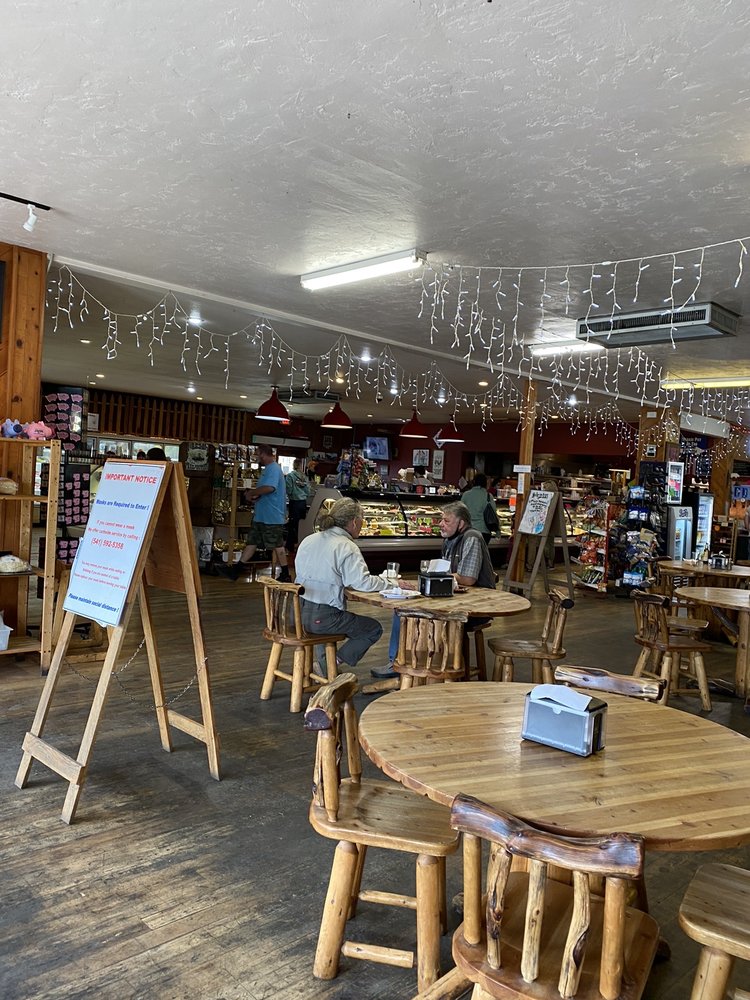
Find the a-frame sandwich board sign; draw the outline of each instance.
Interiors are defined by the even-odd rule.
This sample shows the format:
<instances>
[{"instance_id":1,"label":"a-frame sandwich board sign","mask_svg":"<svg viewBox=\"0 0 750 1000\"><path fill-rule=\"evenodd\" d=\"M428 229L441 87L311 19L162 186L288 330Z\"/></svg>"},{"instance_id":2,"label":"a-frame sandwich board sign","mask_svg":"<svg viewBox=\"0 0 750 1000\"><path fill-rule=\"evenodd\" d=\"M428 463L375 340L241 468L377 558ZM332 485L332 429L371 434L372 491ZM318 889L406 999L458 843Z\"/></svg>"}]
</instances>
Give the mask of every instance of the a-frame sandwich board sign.
<instances>
[{"instance_id":1,"label":"a-frame sandwich board sign","mask_svg":"<svg viewBox=\"0 0 750 1000\"><path fill-rule=\"evenodd\" d=\"M198 600L201 592L183 471L179 463L110 460L106 463L84 535L76 555L65 600L62 627L32 726L22 742L23 753L15 784L25 788L34 759L67 779L69 785L61 816L66 823L72 822L86 777L109 688L137 599L142 623L161 744L169 752L172 748L170 726L183 731L206 744L210 775L220 780L219 743L214 721L209 675L202 633ZM75 760L43 740L43 732L74 627L78 618L91 619L109 627L110 638L79 749ZM201 721L194 720L167 707L157 644L147 592L151 585L186 595L201 710Z\"/></svg>"},{"instance_id":2,"label":"a-frame sandwich board sign","mask_svg":"<svg viewBox=\"0 0 750 1000\"><path fill-rule=\"evenodd\" d=\"M550 534L561 539L568 590L572 599L574 594L567 540L567 529L562 497L557 491L532 489L529 493L514 540L503 584L505 590L519 591L527 596L531 593L538 571L541 566L545 590L550 590L544 548ZM528 580L524 580L522 572L518 574L520 579L514 578L521 540L523 536L539 539L534 561Z\"/></svg>"}]
</instances>

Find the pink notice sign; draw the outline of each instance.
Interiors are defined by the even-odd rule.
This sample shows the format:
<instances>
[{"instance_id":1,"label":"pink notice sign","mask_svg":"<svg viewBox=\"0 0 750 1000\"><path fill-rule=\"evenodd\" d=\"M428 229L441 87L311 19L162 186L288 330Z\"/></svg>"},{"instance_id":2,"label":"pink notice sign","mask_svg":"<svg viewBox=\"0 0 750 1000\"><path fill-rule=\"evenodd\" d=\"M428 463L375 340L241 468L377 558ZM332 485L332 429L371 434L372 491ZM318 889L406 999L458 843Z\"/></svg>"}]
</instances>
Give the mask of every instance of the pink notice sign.
<instances>
[{"instance_id":1,"label":"pink notice sign","mask_svg":"<svg viewBox=\"0 0 750 1000\"><path fill-rule=\"evenodd\" d=\"M104 625L119 625L126 599L165 471L164 465L150 465L144 461L132 462L106 462L95 500L92 506L84 535L80 542L72 568L68 592L64 602L64 610L78 614Z\"/></svg>"}]
</instances>

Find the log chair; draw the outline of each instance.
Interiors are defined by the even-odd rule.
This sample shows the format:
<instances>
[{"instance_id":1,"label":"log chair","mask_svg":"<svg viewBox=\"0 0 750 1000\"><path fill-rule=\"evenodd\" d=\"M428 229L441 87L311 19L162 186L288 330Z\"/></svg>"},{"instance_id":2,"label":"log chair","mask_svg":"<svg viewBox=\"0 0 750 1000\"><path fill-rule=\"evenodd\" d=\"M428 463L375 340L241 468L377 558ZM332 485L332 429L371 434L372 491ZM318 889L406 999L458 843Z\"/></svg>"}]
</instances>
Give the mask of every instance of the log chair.
<instances>
[{"instance_id":1,"label":"log chair","mask_svg":"<svg viewBox=\"0 0 750 1000\"><path fill-rule=\"evenodd\" d=\"M553 683L552 661L565 658L566 652L562 645L568 611L574 607L574 601L563 591L553 588L548 593L548 609L540 640L517 640L500 637L489 639L489 645L495 656L493 675L493 681L514 681L514 660L521 658L532 659L532 683Z\"/></svg>"}]
</instances>

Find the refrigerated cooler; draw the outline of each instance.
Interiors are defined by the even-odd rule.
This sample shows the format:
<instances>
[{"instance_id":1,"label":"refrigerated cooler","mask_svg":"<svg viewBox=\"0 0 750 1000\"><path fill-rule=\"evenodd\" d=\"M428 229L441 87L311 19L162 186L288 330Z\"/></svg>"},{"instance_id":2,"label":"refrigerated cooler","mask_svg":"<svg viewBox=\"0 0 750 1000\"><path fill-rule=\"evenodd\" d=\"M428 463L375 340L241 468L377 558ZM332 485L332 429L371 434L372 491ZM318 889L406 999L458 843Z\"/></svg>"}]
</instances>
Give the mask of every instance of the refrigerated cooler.
<instances>
[{"instance_id":1,"label":"refrigerated cooler","mask_svg":"<svg viewBox=\"0 0 750 1000\"><path fill-rule=\"evenodd\" d=\"M668 513L667 536L667 554L670 559L679 560L692 557L692 538L693 512L691 507L687 505L672 505L667 508Z\"/></svg>"},{"instance_id":2,"label":"refrigerated cooler","mask_svg":"<svg viewBox=\"0 0 750 1000\"><path fill-rule=\"evenodd\" d=\"M699 558L705 548L711 549L711 532L713 515L714 499L713 495L697 491L685 491L684 498L684 504L691 506L693 519L693 534L692 551L687 555Z\"/></svg>"}]
</instances>

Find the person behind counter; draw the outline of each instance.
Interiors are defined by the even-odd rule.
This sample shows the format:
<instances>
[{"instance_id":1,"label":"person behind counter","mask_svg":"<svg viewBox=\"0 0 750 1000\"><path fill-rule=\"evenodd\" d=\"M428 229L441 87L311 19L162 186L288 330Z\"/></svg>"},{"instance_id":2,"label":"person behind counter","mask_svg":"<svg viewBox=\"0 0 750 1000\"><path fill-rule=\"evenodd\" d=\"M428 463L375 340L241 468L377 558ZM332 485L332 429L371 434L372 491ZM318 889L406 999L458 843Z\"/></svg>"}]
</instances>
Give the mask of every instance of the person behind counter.
<instances>
[{"instance_id":1,"label":"person behind counter","mask_svg":"<svg viewBox=\"0 0 750 1000\"><path fill-rule=\"evenodd\" d=\"M273 447L263 444L258 446L258 461L263 470L254 489L248 489L243 492L247 501L255 501L255 509L248 543L241 552L240 559L226 572L233 581L248 572L248 564L259 546L275 553L282 570L278 578L282 582L291 582L284 543L284 525L286 521L286 492L284 475L275 457Z\"/></svg>"},{"instance_id":2,"label":"person behind counter","mask_svg":"<svg viewBox=\"0 0 750 1000\"><path fill-rule=\"evenodd\" d=\"M292 471L285 478L286 491L288 502L288 512L289 516L286 545L287 551L293 551L298 543L298 530L300 520L304 518L307 512L307 501L310 494L310 487L308 479L300 472L301 459L294 459Z\"/></svg>"},{"instance_id":3,"label":"person behind counter","mask_svg":"<svg viewBox=\"0 0 750 1000\"><path fill-rule=\"evenodd\" d=\"M295 582L305 588L301 602L303 627L311 634L343 634L348 637L338 650L338 663L353 667L382 634L382 626L373 618L354 614L346 610L345 588L369 592L380 592L388 586L386 580L370 573L356 541L364 523L362 507L355 499L341 498L334 502L328 513L321 513L316 520L319 530L302 539L295 557Z\"/></svg>"},{"instance_id":4,"label":"person behind counter","mask_svg":"<svg viewBox=\"0 0 750 1000\"><path fill-rule=\"evenodd\" d=\"M474 477L472 486L463 493L461 499L470 513L471 521L471 528L479 532L487 544L492 537L485 520L485 511L490 501L488 490L488 481L486 475L478 472Z\"/></svg>"},{"instance_id":5,"label":"person behind counter","mask_svg":"<svg viewBox=\"0 0 750 1000\"><path fill-rule=\"evenodd\" d=\"M489 551L481 533L471 527L471 515L464 501L457 501L443 507L439 530L444 540L440 557L450 562L450 570L458 586L496 589L495 576ZM385 668L376 668L371 671L372 676L382 679L398 676L392 666L398 651L400 624L398 617L394 614L389 645L389 665ZM481 617L470 617L466 627L468 632L491 620Z\"/></svg>"}]
</instances>

